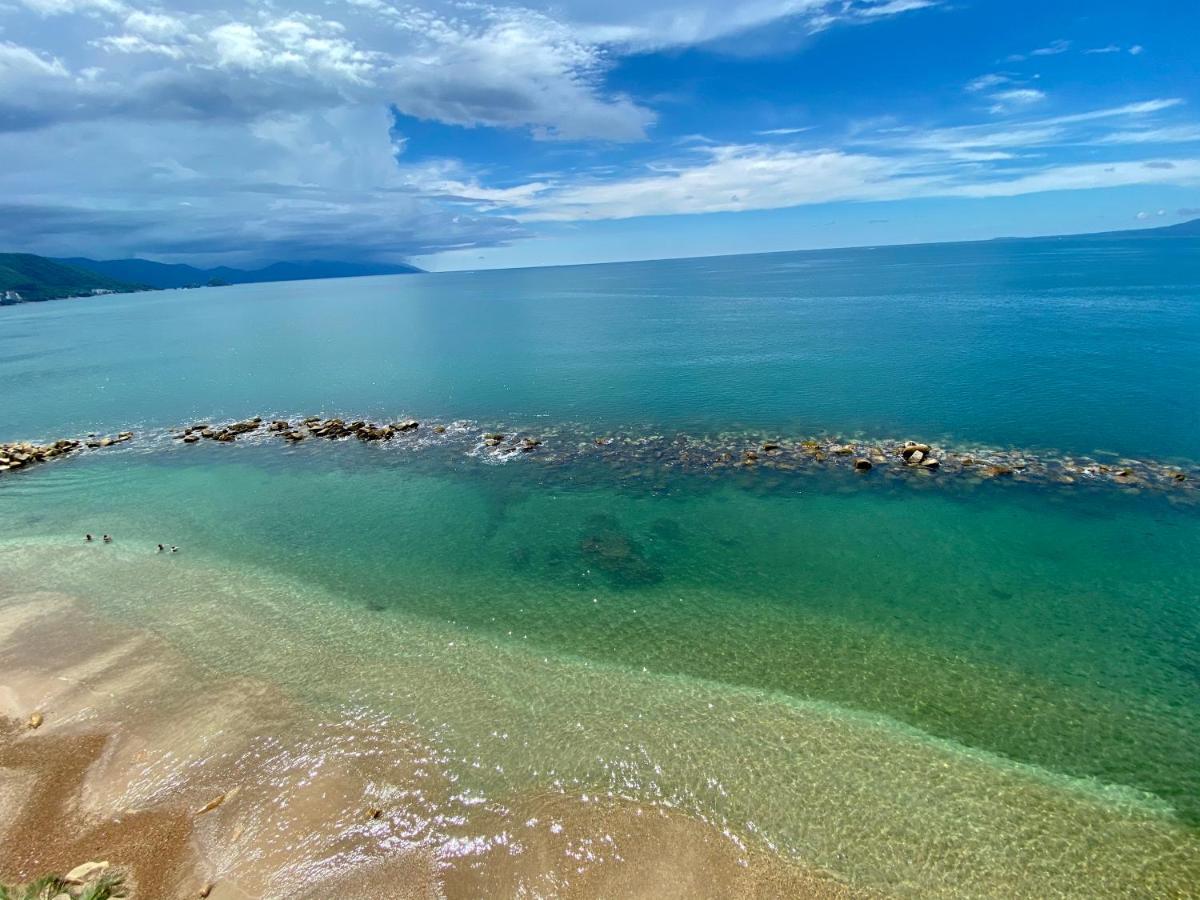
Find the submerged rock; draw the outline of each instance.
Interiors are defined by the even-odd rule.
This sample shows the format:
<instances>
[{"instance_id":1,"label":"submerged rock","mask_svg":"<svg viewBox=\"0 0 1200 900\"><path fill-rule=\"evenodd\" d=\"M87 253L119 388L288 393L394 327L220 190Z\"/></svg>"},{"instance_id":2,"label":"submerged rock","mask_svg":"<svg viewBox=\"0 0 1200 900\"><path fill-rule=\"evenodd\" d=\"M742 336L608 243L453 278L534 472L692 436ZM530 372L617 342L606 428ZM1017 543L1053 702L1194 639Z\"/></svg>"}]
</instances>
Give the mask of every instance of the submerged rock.
<instances>
[{"instance_id":1,"label":"submerged rock","mask_svg":"<svg viewBox=\"0 0 1200 900\"><path fill-rule=\"evenodd\" d=\"M854 465L855 470L860 471L867 471L873 468L872 462L868 459L859 457L855 460Z\"/></svg>"},{"instance_id":2,"label":"submerged rock","mask_svg":"<svg viewBox=\"0 0 1200 900\"><path fill-rule=\"evenodd\" d=\"M580 542L580 550L585 562L601 571L614 583L620 586L636 586L656 583L662 580L663 573L646 559L639 545L621 529L619 522L613 516L602 514L590 518Z\"/></svg>"}]
</instances>

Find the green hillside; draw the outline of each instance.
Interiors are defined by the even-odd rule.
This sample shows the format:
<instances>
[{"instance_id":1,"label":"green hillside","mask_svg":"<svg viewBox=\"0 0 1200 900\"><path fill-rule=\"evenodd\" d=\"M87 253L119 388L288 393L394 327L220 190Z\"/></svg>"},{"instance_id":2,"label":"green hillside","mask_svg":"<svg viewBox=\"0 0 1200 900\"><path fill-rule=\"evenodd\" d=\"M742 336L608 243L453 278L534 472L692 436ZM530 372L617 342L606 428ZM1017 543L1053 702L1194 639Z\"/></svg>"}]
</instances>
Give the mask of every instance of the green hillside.
<instances>
[{"instance_id":1,"label":"green hillside","mask_svg":"<svg viewBox=\"0 0 1200 900\"><path fill-rule=\"evenodd\" d=\"M100 292L127 292L145 289L144 286L122 281L31 254L0 254L0 304L37 301L66 297L87 296Z\"/></svg>"}]
</instances>

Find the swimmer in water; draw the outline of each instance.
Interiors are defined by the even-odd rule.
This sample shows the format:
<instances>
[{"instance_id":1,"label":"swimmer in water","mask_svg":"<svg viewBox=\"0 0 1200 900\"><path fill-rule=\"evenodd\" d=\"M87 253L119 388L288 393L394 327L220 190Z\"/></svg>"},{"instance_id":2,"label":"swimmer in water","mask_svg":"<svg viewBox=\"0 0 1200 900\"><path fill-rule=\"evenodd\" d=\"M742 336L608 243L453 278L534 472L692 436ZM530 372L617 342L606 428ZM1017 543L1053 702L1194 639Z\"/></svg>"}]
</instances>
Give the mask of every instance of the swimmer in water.
<instances>
[{"instance_id":1,"label":"swimmer in water","mask_svg":"<svg viewBox=\"0 0 1200 900\"><path fill-rule=\"evenodd\" d=\"M111 543L113 539L110 535L106 534L104 534L102 540L103 538L103 542L107 543Z\"/></svg>"},{"instance_id":2,"label":"swimmer in water","mask_svg":"<svg viewBox=\"0 0 1200 900\"><path fill-rule=\"evenodd\" d=\"M164 552L165 548L163 544L159 543L157 546L157 548L156 552L160 553Z\"/></svg>"},{"instance_id":3,"label":"swimmer in water","mask_svg":"<svg viewBox=\"0 0 1200 900\"><path fill-rule=\"evenodd\" d=\"M85 542L92 542L93 540L93 536L89 533L85 535Z\"/></svg>"}]
</instances>

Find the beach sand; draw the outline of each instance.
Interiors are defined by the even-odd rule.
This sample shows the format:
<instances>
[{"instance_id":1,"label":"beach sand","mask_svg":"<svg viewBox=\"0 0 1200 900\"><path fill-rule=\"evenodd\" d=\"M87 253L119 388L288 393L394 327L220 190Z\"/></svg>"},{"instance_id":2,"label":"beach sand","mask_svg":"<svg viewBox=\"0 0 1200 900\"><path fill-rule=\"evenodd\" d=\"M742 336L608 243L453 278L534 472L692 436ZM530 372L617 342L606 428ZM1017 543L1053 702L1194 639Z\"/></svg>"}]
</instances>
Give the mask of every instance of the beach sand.
<instances>
[{"instance_id":1,"label":"beach sand","mask_svg":"<svg viewBox=\"0 0 1200 900\"><path fill-rule=\"evenodd\" d=\"M196 897L209 884L212 898L561 896L566 897L774 897L845 898L868 896L823 873L739 844L706 823L663 808L554 793L479 801L468 817L441 814L456 789L431 766L430 750L402 724L365 721L324 722L270 685L242 677L213 677L152 634L115 627L89 614L68 596L47 593L3 599L0 609L0 880L21 881L99 858L127 870L137 898ZM40 728L27 727L35 711L45 716Z\"/></svg>"}]
</instances>

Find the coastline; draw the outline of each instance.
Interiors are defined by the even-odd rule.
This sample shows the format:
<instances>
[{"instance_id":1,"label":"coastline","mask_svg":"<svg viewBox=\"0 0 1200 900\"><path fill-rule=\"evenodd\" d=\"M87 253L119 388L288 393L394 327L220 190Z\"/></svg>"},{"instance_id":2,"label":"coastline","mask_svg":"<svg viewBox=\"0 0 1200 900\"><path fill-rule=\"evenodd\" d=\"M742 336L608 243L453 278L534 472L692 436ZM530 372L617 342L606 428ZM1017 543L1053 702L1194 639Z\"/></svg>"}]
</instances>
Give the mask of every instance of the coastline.
<instances>
[{"instance_id":1,"label":"coastline","mask_svg":"<svg viewBox=\"0 0 1200 900\"><path fill-rule=\"evenodd\" d=\"M132 810L169 810L190 817L195 877L185 891L212 880L216 898L304 896L300 889L354 891L384 882L423 885L424 896L514 895L520 889L556 896L827 896L994 897L1091 896L1099 889L1174 897L1200 876L1197 836L1154 794L1022 764L857 710L702 681L547 657L529 648L366 608L356 613L335 596L274 574L239 572L174 558L169 578L153 553L141 567L122 549L96 556L73 544L3 548L15 586L0 592L0 714L21 719L42 711L46 722L28 739L93 730L107 741L76 800L83 814L126 818ZM34 583L72 585L76 596L28 592ZM747 745L759 761L745 781ZM221 795L227 800L201 816L196 813ZM708 777L708 787L676 779Z\"/></svg>"},{"instance_id":2,"label":"coastline","mask_svg":"<svg viewBox=\"0 0 1200 900\"><path fill-rule=\"evenodd\" d=\"M107 860L130 875L135 898L206 897L223 900L257 897L345 896L434 897L514 896L526 889L558 896L792 897L840 900L875 896L761 850L742 847L714 826L663 808L549 792L484 804L463 835L444 834L434 840L412 828L452 786L428 775L427 749L401 724L364 731L353 722L323 723L270 685L245 678L212 678L154 635L102 621L68 596L42 593L0 599L0 824L0 879L24 880L92 858ZM36 731L26 724L35 711L45 716Z\"/></svg>"}]
</instances>

